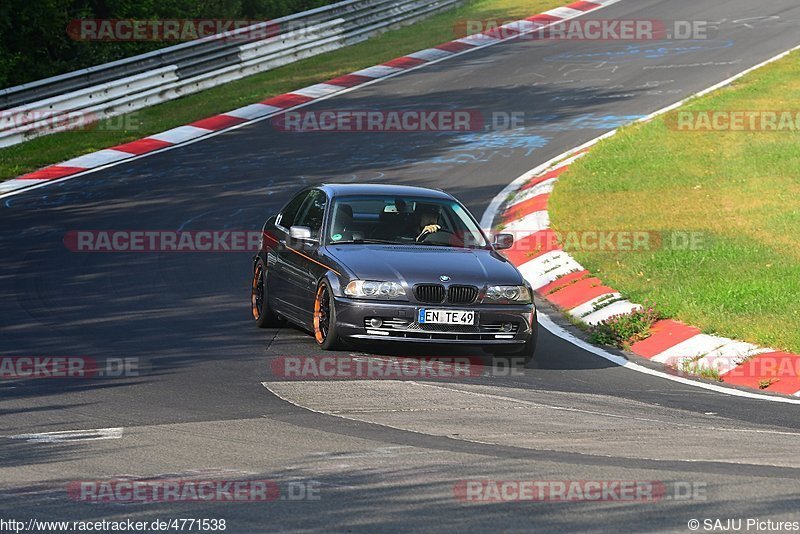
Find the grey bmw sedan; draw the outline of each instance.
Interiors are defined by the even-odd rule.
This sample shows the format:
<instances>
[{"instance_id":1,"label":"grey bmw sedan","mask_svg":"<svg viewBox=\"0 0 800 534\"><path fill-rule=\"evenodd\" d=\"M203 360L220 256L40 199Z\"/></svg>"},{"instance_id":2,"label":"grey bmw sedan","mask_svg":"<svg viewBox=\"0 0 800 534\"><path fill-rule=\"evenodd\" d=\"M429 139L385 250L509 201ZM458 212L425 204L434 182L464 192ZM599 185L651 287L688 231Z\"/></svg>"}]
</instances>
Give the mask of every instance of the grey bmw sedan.
<instances>
[{"instance_id":1,"label":"grey bmw sedan","mask_svg":"<svg viewBox=\"0 0 800 534\"><path fill-rule=\"evenodd\" d=\"M376 184L326 184L302 190L264 224L260 249L254 259L251 300L253 320L260 327L274 327L287 320L311 332L320 348L333 351L349 341L453 344L476 345L499 357L514 357L527 361L533 357L537 338L537 322L532 290L515 266L497 251L513 246L513 235L498 233L490 240L467 209L454 197L443 191L417 187Z\"/></svg>"}]
</instances>

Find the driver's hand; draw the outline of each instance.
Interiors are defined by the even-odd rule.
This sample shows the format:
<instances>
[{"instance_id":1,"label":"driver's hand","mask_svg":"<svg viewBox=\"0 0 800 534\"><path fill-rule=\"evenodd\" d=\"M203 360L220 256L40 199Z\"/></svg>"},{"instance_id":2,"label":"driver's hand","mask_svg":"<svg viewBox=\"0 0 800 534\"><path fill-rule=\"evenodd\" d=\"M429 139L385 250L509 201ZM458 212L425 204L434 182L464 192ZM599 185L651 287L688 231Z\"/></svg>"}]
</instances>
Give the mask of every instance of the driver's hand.
<instances>
[{"instance_id":1,"label":"driver's hand","mask_svg":"<svg viewBox=\"0 0 800 534\"><path fill-rule=\"evenodd\" d=\"M423 228L423 233L434 233L440 230L440 225L433 224L429 225L428 225Z\"/></svg>"}]
</instances>

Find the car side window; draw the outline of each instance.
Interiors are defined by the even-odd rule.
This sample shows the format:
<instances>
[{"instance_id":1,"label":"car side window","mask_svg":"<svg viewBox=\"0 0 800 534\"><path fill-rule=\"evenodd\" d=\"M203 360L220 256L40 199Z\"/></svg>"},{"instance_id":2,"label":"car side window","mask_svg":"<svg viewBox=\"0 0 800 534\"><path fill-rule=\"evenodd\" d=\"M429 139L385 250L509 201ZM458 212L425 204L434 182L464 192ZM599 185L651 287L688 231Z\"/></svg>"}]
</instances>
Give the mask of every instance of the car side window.
<instances>
[{"instance_id":1,"label":"car side window","mask_svg":"<svg viewBox=\"0 0 800 534\"><path fill-rule=\"evenodd\" d=\"M319 190L312 190L299 211L300 214L293 225L309 227L311 231L311 239L319 239L327 199L325 193Z\"/></svg>"},{"instance_id":2,"label":"car side window","mask_svg":"<svg viewBox=\"0 0 800 534\"><path fill-rule=\"evenodd\" d=\"M306 191L299 194L289 202L279 216L276 224L288 229L295 224L294 222L301 207L304 201L308 198L310 191Z\"/></svg>"}]
</instances>

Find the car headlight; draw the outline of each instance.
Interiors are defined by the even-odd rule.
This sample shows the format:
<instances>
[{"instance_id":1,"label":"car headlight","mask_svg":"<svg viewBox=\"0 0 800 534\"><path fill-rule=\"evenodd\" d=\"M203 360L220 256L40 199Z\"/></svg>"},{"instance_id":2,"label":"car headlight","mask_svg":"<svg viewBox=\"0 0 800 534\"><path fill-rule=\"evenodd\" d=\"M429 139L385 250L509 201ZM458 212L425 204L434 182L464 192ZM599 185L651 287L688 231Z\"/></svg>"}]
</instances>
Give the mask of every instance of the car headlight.
<instances>
[{"instance_id":1,"label":"car headlight","mask_svg":"<svg viewBox=\"0 0 800 534\"><path fill-rule=\"evenodd\" d=\"M391 298L404 297L406 294L402 285L396 282L386 281L368 281L356 280L350 282L346 287L344 291L345 295L352 297L373 298Z\"/></svg>"},{"instance_id":2,"label":"car headlight","mask_svg":"<svg viewBox=\"0 0 800 534\"><path fill-rule=\"evenodd\" d=\"M531 298L530 293L527 287L523 285L506 286L500 285L493 286L488 286L485 298L496 303L531 303Z\"/></svg>"}]
</instances>

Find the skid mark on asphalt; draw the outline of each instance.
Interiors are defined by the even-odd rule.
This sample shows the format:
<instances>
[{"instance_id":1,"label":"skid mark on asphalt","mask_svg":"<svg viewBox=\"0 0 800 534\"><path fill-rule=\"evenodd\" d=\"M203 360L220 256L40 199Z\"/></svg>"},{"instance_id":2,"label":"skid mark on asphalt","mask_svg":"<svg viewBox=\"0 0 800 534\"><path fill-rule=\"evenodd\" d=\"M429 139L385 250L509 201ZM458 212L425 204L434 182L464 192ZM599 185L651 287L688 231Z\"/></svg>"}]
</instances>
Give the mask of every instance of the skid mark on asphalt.
<instances>
[{"instance_id":1,"label":"skid mark on asphalt","mask_svg":"<svg viewBox=\"0 0 800 534\"><path fill-rule=\"evenodd\" d=\"M59 443L83 441L91 441L117 439L122 439L124 428L116 427L114 428L92 429L87 430L63 431L39 433L23 434L7 436L8 439L23 440L35 443Z\"/></svg>"},{"instance_id":2,"label":"skid mark on asphalt","mask_svg":"<svg viewBox=\"0 0 800 534\"><path fill-rule=\"evenodd\" d=\"M651 44L633 44L597 50L582 52L566 52L545 57L544 61L550 62L589 63L598 63L605 67L607 64L632 62L644 59L661 59L670 57L683 56L702 51L710 51L734 47L735 42L731 40L685 40L687 41L659 42Z\"/></svg>"}]
</instances>

